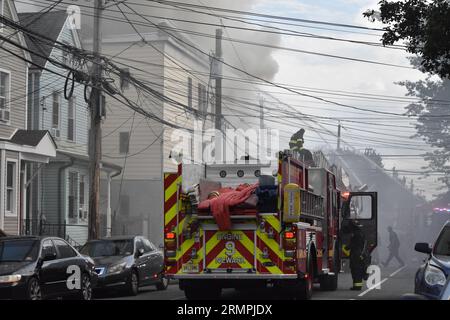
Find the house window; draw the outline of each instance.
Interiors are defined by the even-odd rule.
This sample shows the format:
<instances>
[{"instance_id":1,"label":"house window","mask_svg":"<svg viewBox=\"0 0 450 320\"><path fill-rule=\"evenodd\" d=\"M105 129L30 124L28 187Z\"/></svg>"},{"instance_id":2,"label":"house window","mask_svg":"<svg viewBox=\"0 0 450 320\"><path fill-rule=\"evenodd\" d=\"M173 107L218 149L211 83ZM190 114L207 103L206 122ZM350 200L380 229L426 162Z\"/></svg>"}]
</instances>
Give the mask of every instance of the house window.
<instances>
[{"instance_id":1,"label":"house window","mask_svg":"<svg viewBox=\"0 0 450 320\"><path fill-rule=\"evenodd\" d=\"M62 49L61 51L62 63L65 65L72 66L72 62L71 55L67 50L69 49ZM67 45L69 45L70 44L64 41L63 43Z\"/></svg>"},{"instance_id":2,"label":"house window","mask_svg":"<svg viewBox=\"0 0 450 320\"><path fill-rule=\"evenodd\" d=\"M198 86L198 108L201 113L206 113L207 111L206 91L206 87L203 85L199 83Z\"/></svg>"},{"instance_id":3,"label":"house window","mask_svg":"<svg viewBox=\"0 0 450 320\"><path fill-rule=\"evenodd\" d=\"M68 104L68 130L67 139L71 141L75 141L75 119L76 101L76 97L73 96L69 99Z\"/></svg>"},{"instance_id":4,"label":"house window","mask_svg":"<svg viewBox=\"0 0 450 320\"><path fill-rule=\"evenodd\" d=\"M77 182L78 176L77 172L69 172L68 183L68 215L69 219L74 220L78 219L77 218L77 199L78 189Z\"/></svg>"},{"instance_id":5,"label":"house window","mask_svg":"<svg viewBox=\"0 0 450 320\"><path fill-rule=\"evenodd\" d=\"M119 137L119 150L120 154L127 154L129 151L129 147L130 133L128 132L120 132Z\"/></svg>"},{"instance_id":6,"label":"house window","mask_svg":"<svg viewBox=\"0 0 450 320\"><path fill-rule=\"evenodd\" d=\"M193 92L193 87L192 78L188 77L188 107L191 108L192 108Z\"/></svg>"},{"instance_id":7,"label":"house window","mask_svg":"<svg viewBox=\"0 0 450 320\"><path fill-rule=\"evenodd\" d=\"M57 92L54 92L53 95L53 101L52 120L52 128L59 128L60 120L60 110L61 98L61 94Z\"/></svg>"},{"instance_id":8,"label":"house window","mask_svg":"<svg viewBox=\"0 0 450 320\"><path fill-rule=\"evenodd\" d=\"M10 100L9 94L10 96L10 75L9 73L0 71L0 120L5 122L9 122L10 118L10 108L9 104Z\"/></svg>"},{"instance_id":9,"label":"house window","mask_svg":"<svg viewBox=\"0 0 450 320\"><path fill-rule=\"evenodd\" d=\"M86 193L86 176L84 175L80 175L79 184L79 219L83 221L87 220L87 207L86 198L87 200Z\"/></svg>"},{"instance_id":10,"label":"house window","mask_svg":"<svg viewBox=\"0 0 450 320\"><path fill-rule=\"evenodd\" d=\"M6 181L6 212L9 214L15 215L16 213L16 162L8 161L7 160Z\"/></svg>"}]
</instances>

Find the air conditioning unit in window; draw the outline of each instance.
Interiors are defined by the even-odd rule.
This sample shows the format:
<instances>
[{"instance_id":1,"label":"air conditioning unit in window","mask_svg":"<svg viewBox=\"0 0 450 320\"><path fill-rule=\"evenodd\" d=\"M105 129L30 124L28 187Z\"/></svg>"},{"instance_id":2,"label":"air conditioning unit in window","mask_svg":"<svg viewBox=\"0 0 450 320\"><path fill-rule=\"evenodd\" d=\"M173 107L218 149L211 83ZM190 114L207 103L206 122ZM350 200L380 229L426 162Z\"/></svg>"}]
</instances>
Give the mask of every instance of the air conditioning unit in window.
<instances>
[{"instance_id":1,"label":"air conditioning unit in window","mask_svg":"<svg viewBox=\"0 0 450 320\"><path fill-rule=\"evenodd\" d=\"M0 112L0 120L5 122L9 122L10 118L10 111L6 109L1 109Z\"/></svg>"},{"instance_id":2,"label":"air conditioning unit in window","mask_svg":"<svg viewBox=\"0 0 450 320\"><path fill-rule=\"evenodd\" d=\"M54 138L60 138L60 130L56 128L52 128L51 130L51 134L53 137Z\"/></svg>"}]
</instances>

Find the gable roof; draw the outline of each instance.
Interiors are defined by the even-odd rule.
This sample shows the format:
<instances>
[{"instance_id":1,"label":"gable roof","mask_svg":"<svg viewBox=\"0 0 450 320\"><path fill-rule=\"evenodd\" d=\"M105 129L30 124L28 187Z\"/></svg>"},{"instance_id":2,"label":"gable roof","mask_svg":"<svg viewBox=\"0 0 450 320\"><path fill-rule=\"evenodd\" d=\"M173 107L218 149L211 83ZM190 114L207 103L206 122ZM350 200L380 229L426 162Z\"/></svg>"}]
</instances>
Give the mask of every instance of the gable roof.
<instances>
[{"instance_id":1,"label":"gable roof","mask_svg":"<svg viewBox=\"0 0 450 320\"><path fill-rule=\"evenodd\" d=\"M42 139L48 132L47 130L25 130L19 129L21 130L17 130L15 134L13 135L9 141L16 144L23 145L34 146L34 147L38 145Z\"/></svg>"},{"instance_id":2,"label":"gable roof","mask_svg":"<svg viewBox=\"0 0 450 320\"><path fill-rule=\"evenodd\" d=\"M7 1L3 1L3 4L8 6L11 15L14 22L19 22L19 20L17 10L14 1L5 0ZM17 35L19 39L20 44L24 47L28 47L24 36L22 32L17 32ZM23 49L23 53L25 58L29 61L31 61L31 56L29 52L27 50ZM27 66L29 66L29 64L27 61ZM5 6L3 9L5 10Z\"/></svg>"},{"instance_id":3,"label":"gable roof","mask_svg":"<svg viewBox=\"0 0 450 320\"><path fill-rule=\"evenodd\" d=\"M51 11L46 13L36 12L19 13L19 19L21 24L39 34L44 35L54 41L58 39L67 18L67 14L66 11L59 10L55 11ZM44 69L47 59L53 50L53 46L49 44L45 44L30 37L25 34L25 37L28 47L31 51L39 53L42 57L31 53L32 61Z\"/></svg>"}]
</instances>

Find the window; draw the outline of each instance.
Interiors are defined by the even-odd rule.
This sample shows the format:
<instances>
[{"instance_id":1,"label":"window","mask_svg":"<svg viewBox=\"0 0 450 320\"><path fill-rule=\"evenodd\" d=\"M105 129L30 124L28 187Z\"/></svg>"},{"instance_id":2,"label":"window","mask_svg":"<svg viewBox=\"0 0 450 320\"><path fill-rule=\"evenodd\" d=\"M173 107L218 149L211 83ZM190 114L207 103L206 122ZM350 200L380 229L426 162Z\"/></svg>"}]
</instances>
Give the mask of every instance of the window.
<instances>
[{"instance_id":1,"label":"window","mask_svg":"<svg viewBox=\"0 0 450 320\"><path fill-rule=\"evenodd\" d=\"M71 141L75 141L75 119L76 101L76 97L73 96L69 99L68 104L68 128L67 139Z\"/></svg>"},{"instance_id":2,"label":"window","mask_svg":"<svg viewBox=\"0 0 450 320\"><path fill-rule=\"evenodd\" d=\"M42 251L41 256L42 258L48 255L56 255L56 250L52 241L50 240L45 240L42 245Z\"/></svg>"},{"instance_id":3,"label":"window","mask_svg":"<svg viewBox=\"0 0 450 320\"><path fill-rule=\"evenodd\" d=\"M1 72L0 70L0 120L5 122L9 122L10 116L10 108L9 104L10 100L10 74L6 72Z\"/></svg>"},{"instance_id":4,"label":"window","mask_svg":"<svg viewBox=\"0 0 450 320\"><path fill-rule=\"evenodd\" d=\"M86 181L86 176L84 175L80 175L79 182L79 219L83 220L87 220L87 215L86 192L86 187L85 189Z\"/></svg>"},{"instance_id":5,"label":"window","mask_svg":"<svg viewBox=\"0 0 450 320\"><path fill-rule=\"evenodd\" d=\"M139 252L140 249L143 249L145 253L145 250L142 240L138 238L136 241L136 252Z\"/></svg>"},{"instance_id":6,"label":"window","mask_svg":"<svg viewBox=\"0 0 450 320\"><path fill-rule=\"evenodd\" d=\"M144 250L146 253L154 251L154 249L152 245L148 239L142 239L144 248Z\"/></svg>"},{"instance_id":7,"label":"window","mask_svg":"<svg viewBox=\"0 0 450 320\"><path fill-rule=\"evenodd\" d=\"M192 108L193 92L193 87L192 78L188 77L188 107L191 108Z\"/></svg>"},{"instance_id":8,"label":"window","mask_svg":"<svg viewBox=\"0 0 450 320\"><path fill-rule=\"evenodd\" d=\"M77 184L78 174L75 172L69 172L68 182L69 184L68 189L69 187L68 194L68 215L69 219L76 220L77 218L77 205L76 207L77 201Z\"/></svg>"},{"instance_id":9,"label":"window","mask_svg":"<svg viewBox=\"0 0 450 320\"><path fill-rule=\"evenodd\" d=\"M122 91L129 88L129 86L130 72L128 68L125 68L120 71L120 86Z\"/></svg>"},{"instance_id":10,"label":"window","mask_svg":"<svg viewBox=\"0 0 450 320\"><path fill-rule=\"evenodd\" d=\"M198 86L198 110L203 113L206 113L207 111L207 106L206 87L203 85L199 83Z\"/></svg>"},{"instance_id":11,"label":"window","mask_svg":"<svg viewBox=\"0 0 450 320\"><path fill-rule=\"evenodd\" d=\"M58 258L61 259L69 258L77 256L77 253L73 250L71 246L70 246L65 242L61 240L55 239L53 241L56 247L58 254Z\"/></svg>"},{"instance_id":12,"label":"window","mask_svg":"<svg viewBox=\"0 0 450 320\"><path fill-rule=\"evenodd\" d=\"M64 48L61 52L62 62L65 65L72 66L72 58L70 53L65 49ZM64 41L63 43L67 45L69 45L70 44Z\"/></svg>"},{"instance_id":13,"label":"window","mask_svg":"<svg viewBox=\"0 0 450 320\"><path fill-rule=\"evenodd\" d=\"M129 147L130 133L128 132L120 132L119 137L119 150L120 154L127 154L129 151Z\"/></svg>"},{"instance_id":14,"label":"window","mask_svg":"<svg viewBox=\"0 0 450 320\"><path fill-rule=\"evenodd\" d=\"M52 128L59 128L60 123L59 122L60 112L61 94L57 92L54 92L53 95L53 101L52 120Z\"/></svg>"},{"instance_id":15,"label":"window","mask_svg":"<svg viewBox=\"0 0 450 320\"><path fill-rule=\"evenodd\" d=\"M15 215L16 213L16 163L14 162L8 161L7 164L7 168L6 172L7 176L6 195L6 209L7 213Z\"/></svg>"}]
</instances>

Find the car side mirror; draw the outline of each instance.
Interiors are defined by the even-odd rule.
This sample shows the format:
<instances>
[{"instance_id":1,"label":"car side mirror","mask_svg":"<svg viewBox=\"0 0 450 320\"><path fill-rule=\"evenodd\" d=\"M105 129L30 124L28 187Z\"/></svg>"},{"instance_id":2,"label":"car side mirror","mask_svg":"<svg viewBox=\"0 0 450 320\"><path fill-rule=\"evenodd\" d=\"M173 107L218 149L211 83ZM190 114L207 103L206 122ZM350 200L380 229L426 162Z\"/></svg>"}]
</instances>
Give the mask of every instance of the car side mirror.
<instances>
[{"instance_id":1,"label":"car side mirror","mask_svg":"<svg viewBox=\"0 0 450 320\"><path fill-rule=\"evenodd\" d=\"M144 253L144 249L140 248L142 249L140 249L136 252L136 256L139 257L143 255Z\"/></svg>"},{"instance_id":2,"label":"car side mirror","mask_svg":"<svg viewBox=\"0 0 450 320\"><path fill-rule=\"evenodd\" d=\"M431 254L432 250L429 244L427 243L416 243L415 246L415 251L427 254Z\"/></svg>"},{"instance_id":3,"label":"car side mirror","mask_svg":"<svg viewBox=\"0 0 450 320\"><path fill-rule=\"evenodd\" d=\"M44 254L42 260L44 261L48 261L55 260L57 255L55 254L57 253L52 252L48 252Z\"/></svg>"}]
</instances>

